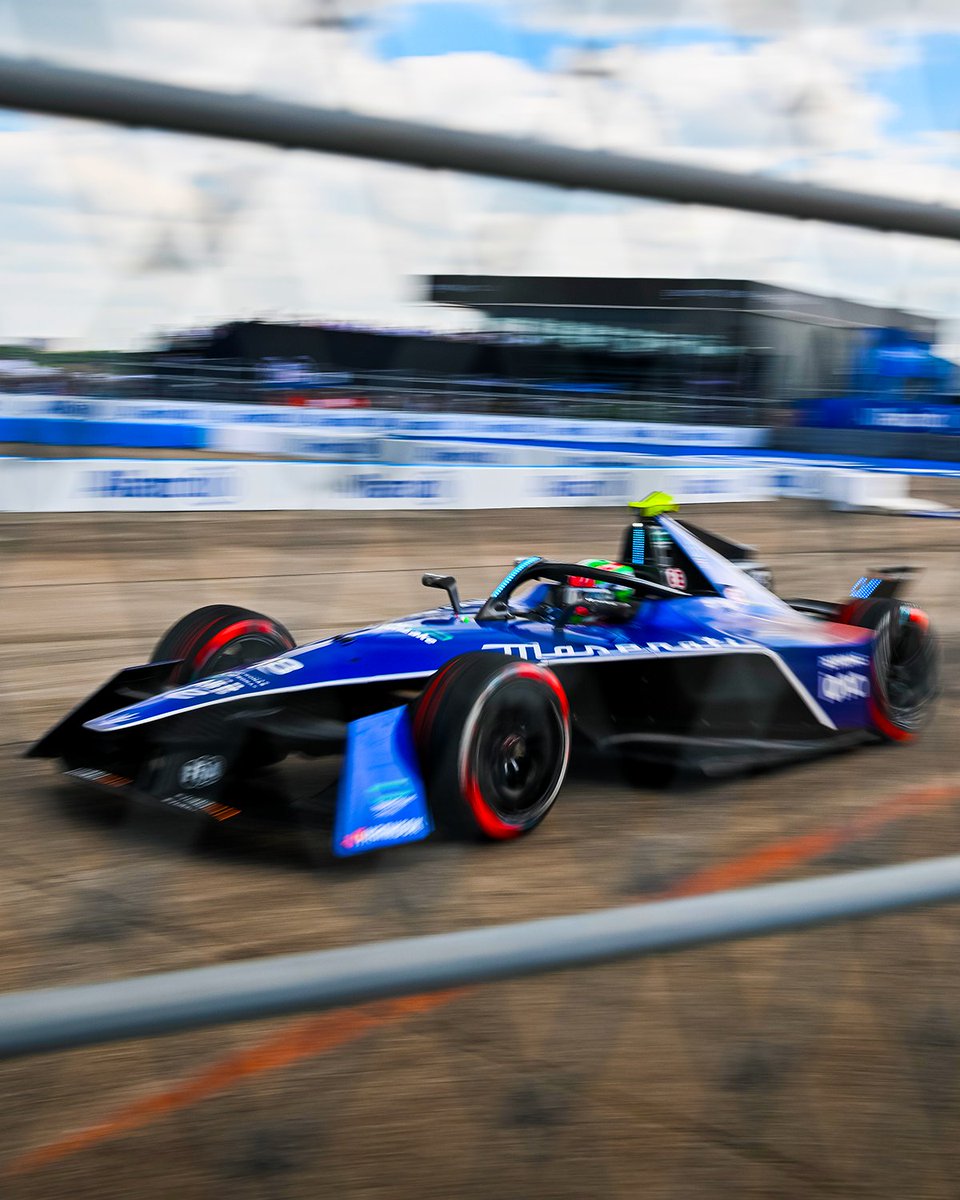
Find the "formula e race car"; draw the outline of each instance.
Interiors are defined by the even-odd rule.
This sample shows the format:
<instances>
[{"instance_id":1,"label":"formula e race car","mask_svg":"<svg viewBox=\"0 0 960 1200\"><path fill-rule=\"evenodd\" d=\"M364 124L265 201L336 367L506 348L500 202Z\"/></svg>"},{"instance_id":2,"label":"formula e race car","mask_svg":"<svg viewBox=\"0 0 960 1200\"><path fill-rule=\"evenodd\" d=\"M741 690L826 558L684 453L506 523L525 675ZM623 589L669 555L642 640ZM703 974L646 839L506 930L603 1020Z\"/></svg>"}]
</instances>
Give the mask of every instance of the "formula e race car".
<instances>
[{"instance_id":1,"label":"formula e race car","mask_svg":"<svg viewBox=\"0 0 960 1200\"><path fill-rule=\"evenodd\" d=\"M483 601L461 602L452 576L424 574L423 584L446 591L449 603L425 612L297 647L284 626L263 615L228 605L205 606L183 618L161 638L148 664L124 669L34 744L27 754L59 759L68 776L139 800L223 820L286 824L298 819L304 804L283 781L290 763L327 755L339 769L331 787L333 852L346 855L425 838L435 826L454 834L504 840L535 828L551 809L563 784L572 748L612 754L641 786L651 765L692 760L709 775L798 758L872 739L905 741L914 737L930 713L938 686L938 650L926 614L898 597L910 568L868 571L841 603L781 598L751 549L681 521L669 496L656 492L635 507L617 561L558 562L522 557Z\"/></svg>"}]
</instances>

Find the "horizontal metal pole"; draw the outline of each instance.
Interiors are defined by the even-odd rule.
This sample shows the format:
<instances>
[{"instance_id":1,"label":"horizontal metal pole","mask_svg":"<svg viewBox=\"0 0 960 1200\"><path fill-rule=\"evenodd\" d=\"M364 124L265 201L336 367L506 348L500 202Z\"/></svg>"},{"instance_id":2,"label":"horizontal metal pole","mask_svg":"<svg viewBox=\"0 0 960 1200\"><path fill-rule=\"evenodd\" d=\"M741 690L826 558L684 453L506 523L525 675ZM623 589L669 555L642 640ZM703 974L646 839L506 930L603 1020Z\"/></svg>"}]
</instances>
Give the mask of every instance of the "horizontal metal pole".
<instances>
[{"instance_id":1,"label":"horizontal metal pole","mask_svg":"<svg viewBox=\"0 0 960 1200\"><path fill-rule=\"evenodd\" d=\"M423 993L796 930L836 921L876 916L894 910L960 899L960 855L909 864L696 897L514 924L151 975L105 983L10 994L0 998L0 1057L6 1058L312 1010L321 1010L384 998Z\"/></svg>"},{"instance_id":2,"label":"horizontal metal pole","mask_svg":"<svg viewBox=\"0 0 960 1200\"><path fill-rule=\"evenodd\" d=\"M612 194L720 207L951 239L960 239L960 210L938 205L598 151L584 150L538 141L362 115L342 110L307 106L258 96L214 92L0 56L0 106L43 113L372 159L425 168L436 168Z\"/></svg>"}]
</instances>

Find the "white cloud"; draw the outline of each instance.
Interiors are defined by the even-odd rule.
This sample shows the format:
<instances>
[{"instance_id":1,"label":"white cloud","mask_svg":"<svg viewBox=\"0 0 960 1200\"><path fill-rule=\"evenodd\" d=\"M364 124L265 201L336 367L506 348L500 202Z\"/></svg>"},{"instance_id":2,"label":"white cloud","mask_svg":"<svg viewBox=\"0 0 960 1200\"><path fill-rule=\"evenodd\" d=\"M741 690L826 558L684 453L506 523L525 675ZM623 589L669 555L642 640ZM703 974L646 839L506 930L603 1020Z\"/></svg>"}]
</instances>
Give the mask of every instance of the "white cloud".
<instances>
[{"instance_id":1,"label":"white cloud","mask_svg":"<svg viewBox=\"0 0 960 1200\"><path fill-rule=\"evenodd\" d=\"M0 133L0 219L15 253L3 255L3 293L18 300L0 302L0 337L49 333L111 344L136 341L153 329L269 313L422 321L412 278L443 270L563 274L736 275L960 315L952 246L686 207L657 205L194 139L32 118L23 131ZM102 19L82 44L50 43L75 61L214 87L262 89L297 99L382 114L749 171L764 170L825 183L954 204L960 189L957 134L935 134L903 144L887 134L890 103L871 80L871 71L916 63L916 44L908 32L894 37L896 6L879 1L858 25L859 4L809 2L791 7L805 19L783 20L789 5L759 3L644 5L643 22L718 24L766 35L763 41L705 40L684 44L633 43L562 54L553 73L536 70L517 59L487 52L383 61L372 54L368 39L335 22L309 25L312 0L285 0L277 7L247 0L101 0ZM26 0L0 2L0 47L36 53L37 12L66 11L67 0ZM639 23L633 0L576 5L547 0L532 11L540 23ZM918 4L919 22L960 25L954 5ZM387 10L390 0L352 0L347 16Z\"/></svg>"},{"instance_id":2,"label":"white cloud","mask_svg":"<svg viewBox=\"0 0 960 1200\"><path fill-rule=\"evenodd\" d=\"M807 25L843 29L881 28L899 33L960 28L960 13L954 0L913 0L908 5L901 0L644 0L642 5L633 0L530 0L518 14L528 23L539 28L565 28L587 37L622 36L638 31L680 26L730 30L746 36L778 35Z\"/></svg>"}]
</instances>

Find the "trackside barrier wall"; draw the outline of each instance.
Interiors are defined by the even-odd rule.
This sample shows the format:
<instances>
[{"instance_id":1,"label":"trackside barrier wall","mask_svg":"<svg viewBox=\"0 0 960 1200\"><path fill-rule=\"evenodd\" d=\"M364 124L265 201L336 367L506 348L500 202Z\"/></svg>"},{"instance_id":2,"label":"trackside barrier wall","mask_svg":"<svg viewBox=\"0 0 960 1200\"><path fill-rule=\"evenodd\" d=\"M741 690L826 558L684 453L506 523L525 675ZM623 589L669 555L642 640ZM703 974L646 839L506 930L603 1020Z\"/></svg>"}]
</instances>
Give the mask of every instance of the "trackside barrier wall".
<instances>
[{"instance_id":1,"label":"trackside barrier wall","mask_svg":"<svg viewBox=\"0 0 960 1200\"><path fill-rule=\"evenodd\" d=\"M764 445L768 431L762 428L668 424L652 422L561 419L360 409L334 410L264 405L143 401L0 394L0 443L188 448L234 453L299 454L342 460L360 453L373 460L379 453L374 440L386 438L439 439L514 445L545 445L576 450L587 447L597 451L640 452L659 445L684 446L697 450L754 447Z\"/></svg>"},{"instance_id":2,"label":"trackside barrier wall","mask_svg":"<svg viewBox=\"0 0 960 1200\"><path fill-rule=\"evenodd\" d=\"M768 468L695 466L628 469L596 469L549 467L525 470L508 467L417 467L284 462L210 460L46 459L0 459L0 510L14 512L92 512L103 511L453 509L518 508L622 504L661 487L686 503L765 500L772 497L773 471Z\"/></svg>"},{"instance_id":3,"label":"trackside barrier wall","mask_svg":"<svg viewBox=\"0 0 960 1200\"><path fill-rule=\"evenodd\" d=\"M612 467L573 460L568 466L519 467L366 464L180 459L32 459L0 457L0 512L47 512L234 510L347 510L551 508L565 506L617 506L662 488L684 503L764 501L783 496L823 500L838 508L909 508L907 476L829 467L669 458L640 467Z\"/></svg>"},{"instance_id":4,"label":"trackside barrier wall","mask_svg":"<svg viewBox=\"0 0 960 1200\"><path fill-rule=\"evenodd\" d=\"M904 474L850 469L834 466L803 465L767 462L772 471L771 485L776 495L787 497L826 500L835 507L852 509L896 503L909 497L909 477Z\"/></svg>"},{"instance_id":5,"label":"trackside barrier wall","mask_svg":"<svg viewBox=\"0 0 960 1200\"><path fill-rule=\"evenodd\" d=\"M438 435L427 439L349 430L256 427L231 425L210 430L205 447L223 452L266 455L334 462L373 462L427 465L527 466L577 464L584 466L605 465L639 466L658 461L656 442L649 444L638 439L623 443L600 440L582 442L564 439L562 445L552 445L550 436L545 433L543 446L525 438L510 442L494 436L478 437L474 440L460 440ZM691 458L707 452L722 454L727 447L706 450L692 443L668 443L671 450L675 447ZM615 445L623 446L620 450L610 449Z\"/></svg>"},{"instance_id":6,"label":"trackside barrier wall","mask_svg":"<svg viewBox=\"0 0 960 1200\"><path fill-rule=\"evenodd\" d=\"M525 466L576 465L581 467L661 465L662 456L655 453L657 446L634 440L618 451L610 449L610 441L582 442L576 450L568 440L565 446L537 445L526 439L509 442L496 439L456 440L445 436L426 439L352 431L318 429L257 427L229 425L211 431L206 443L207 448L229 453L249 453L332 462L357 462L430 466ZM673 465L700 465L704 453L722 455L725 447L707 450L686 443Z\"/></svg>"}]
</instances>

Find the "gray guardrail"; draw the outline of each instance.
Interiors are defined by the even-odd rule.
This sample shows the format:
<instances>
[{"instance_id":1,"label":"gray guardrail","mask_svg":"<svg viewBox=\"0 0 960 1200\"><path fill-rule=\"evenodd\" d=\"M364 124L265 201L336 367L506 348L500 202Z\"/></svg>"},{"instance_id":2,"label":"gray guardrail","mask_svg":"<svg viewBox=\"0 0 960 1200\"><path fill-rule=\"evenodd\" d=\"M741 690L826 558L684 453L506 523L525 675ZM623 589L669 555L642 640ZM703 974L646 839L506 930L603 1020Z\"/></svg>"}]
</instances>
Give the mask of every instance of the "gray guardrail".
<instances>
[{"instance_id":1,"label":"gray guardrail","mask_svg":"<svg viewBox=\"0 0 960 1200\"><path fill-rule=\"evenodd\" d=\"M832 876L601 911L311 953L273 957L86 985L8 994L0 998L0 1058L179 1032L203 1027L466 986L802 929L835 921L876 916L896 910L960 899L960 855Z\"/></svg>"},{"instance_id":2,"label":"gray guardrail","mask_svg":"<svg viewBox=\"0 0 960 1200\"><path fill-rule=\"evenodd\" d=\"M960 239L960 210L933 204L605 152L585 150L538 141L364 115L338 109L314 107L261 96L232 94L166 84L0 55L0 105L43 113L379 160L423 168L441 168L520 181L683 203L696 203L788 217L819 220L933 237Z\"/></svg>"}]
</instances>

